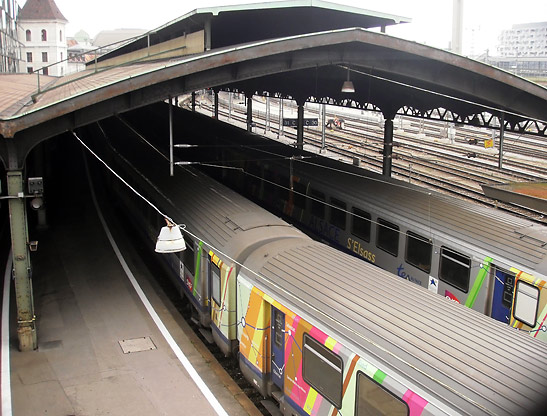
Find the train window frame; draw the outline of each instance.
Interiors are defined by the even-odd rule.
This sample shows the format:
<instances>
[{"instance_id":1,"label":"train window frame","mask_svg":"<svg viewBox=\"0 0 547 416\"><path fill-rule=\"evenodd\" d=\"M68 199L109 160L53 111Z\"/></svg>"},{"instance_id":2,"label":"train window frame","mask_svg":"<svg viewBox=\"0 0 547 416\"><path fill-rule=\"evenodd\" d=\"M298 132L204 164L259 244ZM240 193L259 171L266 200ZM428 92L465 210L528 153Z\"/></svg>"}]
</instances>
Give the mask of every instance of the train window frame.
<instances>
[{"instance_id":1,"label":"train window frame","mask_svg":"<svg viewBox=\"0 0 547 416\"><path fill-rule=\"evenodd\" d=\"M519 279L516 283L515 290L515 296L513 308L513 317L519 321L534 329L537 324L537 315L539 306L540 294L539 288L523 280ZM529 314L531 310L528 298L532 296L532 292L536 293L535 302L535 306L533 314L533 323L526 317L520 314L520 310L526 309L526 313ZM521 284L524 290L519 290ZM527 300L527 304L523 302Z\"/></svg>"},{"instance_id":2,"label":"train window frame","mask_svg":"<svg viewBox=\"0 0 547 416\"><path fill-rule=\"evenodd\" d=\"M211 296L214 302L218 305L220 305L221 291L221 271L219 267L215 263L211 261L211 266L209 269L210 273L211 289ZM218 271L218 273L215 272Z\"/></svg>"},{"instance_id":3,"label":"train window frame","mask_svg":"<svg viewBox=\"0 0 547 416\"><path fill-rule=\"evenodd\" d=\"M303 337L302 358L302 374L304 381L315 389L323 397L336 407L337 409L341 409L342 404L344 364L342 358L317 340L307 333L304 333ZM338 380L333 383L333 386L323 386L320 381L332 380L331 376L325 372L334 369L339 373ZM316 359L315 364L308 365L309 361ZM336 387L335 393L326 389ZM324 376L320 378L316 377L318 373ZM318 369L314 374L309 371Z\"/></svg>"},{"instance_id":4,"label":"train window frame","mask_svg":"<svg viewBox=\"0 0 547 416\"><path fill-rule=\"evenodd\" d=\"M329 223L334 226L342 230L345 230L347 225L347 204L343 201L336 198L331 197L330 200L329 219Z\"/></svg>"},{"instance_id":5,"label":"train window frame","mask_svg":"<svg viewBox=\"0 0 547 416\"><path fill-rule=\"evenodd\" d=\"M425 237L412 231L407 231L406 235L405 254L405 262L427 273L431 273L433 244L431 239ZM422 244L425 243L429 246L428 259L426 263L418 261L414 258L409 255L409 251L413 251L415 246L418 244ZM427 263L427 266L422 266Z\"/></svg>"},{"instance_id":6,"label":"train window frame","mask_svg":"<svg viewBox=\"0 0 547 416\"><path fill-rule=\"evenodd\" d=\"M351 234L366 242L370 242L371 238L372 224L372 219L371 214L363 210L356 207L352 207L352 215ZM368 232L361 233L360 229L366 229L368 224Z\"/></svg>"},{"instance_id":7,"label":"train window frame","mask_svg":"<svg viewBox=\"0 0 547 416\"><path fill-rule=\"evenodd\" d=\"M356 375L355 411L355 415L359 416L360 404L360 387L366 382L368 387L373 387L377 388L371 393L379 394L394 400L390 402L399 405L403 405L406 412L403 416L407 416L411 413L408 404L375 380L364 373L363 371L359 370ZM373 414L390 415L394 414L392 408L383 410L376 407L373 408L377 412ZM364 402L373 406L373 402L365 398ZM374 395L369 394L364 397L370 397Z\"/></svg>"},{"instance_id":8,"label":"train window frame","mask_svg":"<svg viewBox=\"0 0 547 416\"><path fill-rule=\"evenodd\" d=\"M182 262L183 262L185 268L193 275L195 274L195 254L194 241L189 238L185 236L184 238L186 246L186 249L180 253ZM190 268L188 262L191 262L191 266Z\"/></svg>"},{"instance_id":9,"label":"train window frame","mask_svg":"<svg viewBox=\"0 0 547 416\"><path fill-rule=\"evenodd\" d=\"M382 218L378 218L377 227L376 246L380 249L395 257L398 257L399 251L399 241L400 227L393 223ZM386 234L387 233L394 233L396 236L396 238L390 241L396 241L396 250L391 250L393 248L383 243L390 240L381 241Z\"/></svg>"},{"instance_id":10,"label":"train window frame","mask_svg":"<svg viewBox=\"0 0 547 416\"><path fill-rule=\"evenodd\" d=\"M441 246L440 251L439 271L438 275L440 280L452 286L465 293L468 293L469 289L470 278L471 272L471 258L453 249L449 248L445 246ZM467 274L464 285L459 285L457 281L449 277L444 274L443 270L445 270L443 266L447 264L445 259L449 260L454 264L468 268L467 269ZM461 259L458 259L445 254L445 251L449 252L453 255L459 256ZM462 259L467 259L468 263L467 265L462 262Z\"/></svg>"},{"instance_id":11,"label":"train window frame","mask_svg":"<svg viewBox=\"0 0 547 416\"><path fill-rule=\"evenodd\" d=\"M309 196L311 197L310 202L310 211L311 215L321 219L325 219L325 207L326 197L324 193L312 187L309 190Z\"/></svg>"}]
</instances>

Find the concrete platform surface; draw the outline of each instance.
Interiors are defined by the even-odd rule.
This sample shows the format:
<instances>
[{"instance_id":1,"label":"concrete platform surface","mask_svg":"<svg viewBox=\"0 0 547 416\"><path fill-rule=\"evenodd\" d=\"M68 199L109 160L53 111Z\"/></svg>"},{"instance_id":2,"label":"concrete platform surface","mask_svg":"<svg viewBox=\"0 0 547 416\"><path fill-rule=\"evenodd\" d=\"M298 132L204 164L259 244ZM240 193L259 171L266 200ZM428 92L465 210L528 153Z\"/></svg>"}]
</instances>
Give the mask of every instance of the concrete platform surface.
<instances>
[{"instance_id":1,"label":"concrete platform surface","mask_svg":"<svg viewBox=\"0 0 547 416\"><path fill-rule=\"evenodd\" d=\"M39 349L32 352L18 352L14 311L12 306L10 333L11 380L13 416L49 415L61 416L76 415L88 416L99 415L141 416L166 415L211 415L215 412L166 341L140 300L115 255L91 204L86 203L74 208L62 222L41 233L38 253L33 253L33 279ZM157 289L148 269L121 230L114 227L113 233L129 266L150 302L178 345L229 415L260 415L256 408L204 347L168 299ZM134 350L124 354L124 349Z\"/></svg>"}]
</instances>

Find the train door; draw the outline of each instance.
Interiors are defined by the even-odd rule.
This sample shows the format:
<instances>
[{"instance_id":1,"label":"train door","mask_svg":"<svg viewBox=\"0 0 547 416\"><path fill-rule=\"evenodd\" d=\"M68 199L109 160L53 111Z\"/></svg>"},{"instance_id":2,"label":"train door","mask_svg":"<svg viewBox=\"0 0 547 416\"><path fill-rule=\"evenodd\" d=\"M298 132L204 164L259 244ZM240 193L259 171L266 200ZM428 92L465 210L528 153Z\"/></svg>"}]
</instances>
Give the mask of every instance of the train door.
<instances>
[{"instance_id":1,"label":"train door","mask_svg":"<svg viewBox=\"0 0 547 416\"><path fill-rule=\"evenodd\" d=\"M285 332L285 314L273 306L271 308L271 366L272 382L283 391L284 369Z\"/></svg>"},{"instance_id":2,"label":"train door","mask_svg":"<svg viewBox=\"0 0 547 416\"><path fill-rule=\"evenodd\" d=\"M508 324L511 313L515 280L515 274L501 269L495 269L495 275L494 288L492 300L492 308L491 317L497 320Z\"/></svg>"}]
</instances>

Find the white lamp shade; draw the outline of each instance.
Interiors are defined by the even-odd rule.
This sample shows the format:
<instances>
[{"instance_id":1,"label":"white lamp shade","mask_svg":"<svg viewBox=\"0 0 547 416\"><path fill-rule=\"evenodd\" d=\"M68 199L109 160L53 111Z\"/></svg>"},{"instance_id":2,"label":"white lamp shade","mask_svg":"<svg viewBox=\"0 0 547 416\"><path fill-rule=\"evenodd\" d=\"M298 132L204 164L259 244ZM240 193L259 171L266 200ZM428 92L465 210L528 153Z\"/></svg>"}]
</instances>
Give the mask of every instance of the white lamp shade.
<instances>
[{"instance_id":1,"label":"white lamp shade","mask_svg":"<svg viewBox=\"0 0 547 416\"><path fill-rule=\"evenodd\" d=\"M354 85L353 85L352 81L348 81L350 80L344 82L342 87L341 92L348 93L354 93L355 91Z\"/></svg>"},{"instance_id":2,"label":"white lamp shade","mask_svg":"<svg viewBox=\"0 0 547 416\"><path fill-rule=\"evenodd\" d=\"M30 205L32 209L36 210L40 209L43 205L43 199L39 197L36 197L31 200Z\"/></svg>"},{"instance_id":3,"label":"white lamp shade","mask_svg":"<svg viewBox=\"0 0 547 416\"><path fill-rule=\"evenodd\" d=\"M159 253L171 253L183 251L187 248L179 226L175 226L166 226L162 227L156 243L155 251Z\"/></svg>"}]
</instances>

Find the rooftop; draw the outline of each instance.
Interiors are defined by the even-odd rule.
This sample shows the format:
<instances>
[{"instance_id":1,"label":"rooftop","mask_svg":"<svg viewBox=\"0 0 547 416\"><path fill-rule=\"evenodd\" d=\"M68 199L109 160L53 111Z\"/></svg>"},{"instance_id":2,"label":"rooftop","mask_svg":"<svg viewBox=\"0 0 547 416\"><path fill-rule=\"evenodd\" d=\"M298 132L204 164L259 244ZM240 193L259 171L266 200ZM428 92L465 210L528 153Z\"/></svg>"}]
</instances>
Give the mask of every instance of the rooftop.
<instances>
[{"instance_id":1,"label":"rooftop","mask_svg":"<svg viewBox=\"0 0 547 416\"><path fill-rule=\"evenodd\" d=\"M54 0L27 0L25 4L19 14L18 17L19 20L58 20L67 22L68 21L63 15L57 6Z\"/></svg>"}]
</instances>

